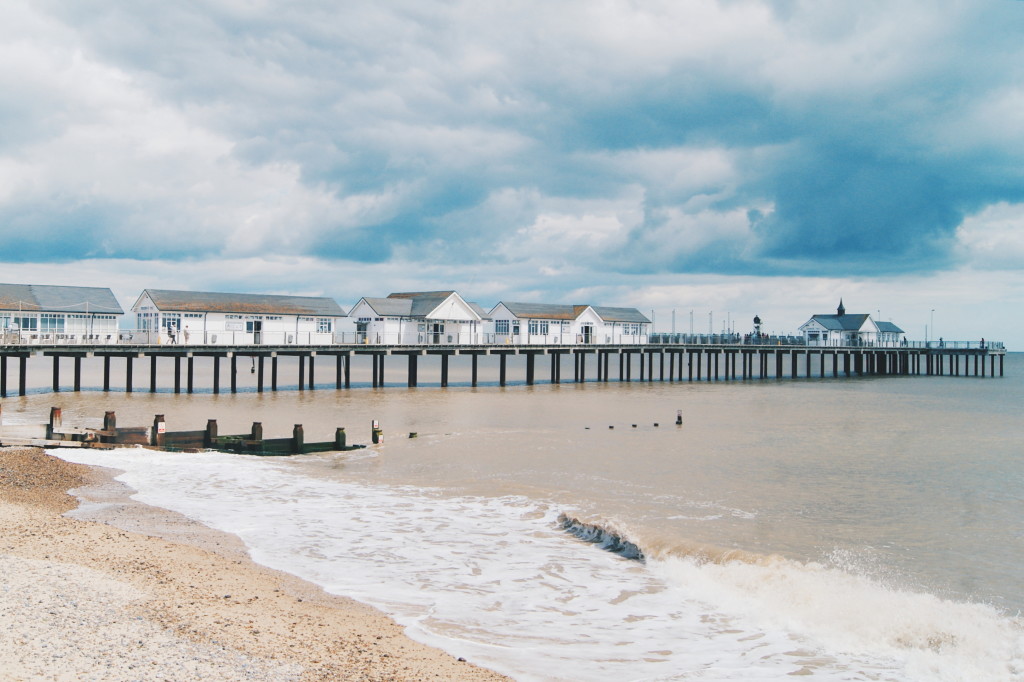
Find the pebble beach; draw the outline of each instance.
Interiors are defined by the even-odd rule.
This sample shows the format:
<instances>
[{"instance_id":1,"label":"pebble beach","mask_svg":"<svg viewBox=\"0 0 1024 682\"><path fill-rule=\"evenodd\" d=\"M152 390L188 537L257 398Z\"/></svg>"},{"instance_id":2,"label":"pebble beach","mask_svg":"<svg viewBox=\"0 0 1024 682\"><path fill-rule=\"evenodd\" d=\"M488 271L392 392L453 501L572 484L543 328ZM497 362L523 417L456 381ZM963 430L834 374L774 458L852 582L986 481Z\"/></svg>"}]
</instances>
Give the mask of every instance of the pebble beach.
<instances>
[{"instance_id":1,"label":"pebble beach","mask_svg":"<svg viewBox=\"0 0 1024 682\"><path fill-rule=\"evenodd\" d=\"M69 517L80 503L69 491L110 490L110 472L66 462L32 448L0 448L0 623L0 680L415 680L434 679L484 681L508 678L407 638L399 625L369 606L327 593L290 575L269 570L250 561L237 538L211 530L172 513L136 504L118 506L118 525Z\"/></svg>"}]
</instances>

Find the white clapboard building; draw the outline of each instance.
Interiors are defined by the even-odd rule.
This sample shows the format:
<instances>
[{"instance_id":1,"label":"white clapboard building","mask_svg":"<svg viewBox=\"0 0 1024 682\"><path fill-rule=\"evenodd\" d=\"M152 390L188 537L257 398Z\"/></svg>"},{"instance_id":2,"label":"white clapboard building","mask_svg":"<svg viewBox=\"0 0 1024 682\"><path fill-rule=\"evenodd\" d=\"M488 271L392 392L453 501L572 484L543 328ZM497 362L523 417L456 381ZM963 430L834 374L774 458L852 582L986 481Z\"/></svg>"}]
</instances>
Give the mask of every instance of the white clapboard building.
<instances>
[{"instance_id":1,"label":"white clapboard building","mask_svg":"<svg viewBox=\"0 0 1024 682\"><path fill-rule=\"evenodd\" d=\"M874 320L869 313L847 313L841 299L835 314L817 314L798 328L803 333L806 346L863 346L896 347L904 344L905 332L892 322Z\"/></svg>"},{"instance_id":2,"label":"white clapboard building","mask_svg":"<svg viewBox=\"0 0 1024 682\"><path fill-rule=\"evenodd\" d=\"M491 310L489 316L494 343L534 345L541 344L583 345L596 344L623 344L646 343L650 333L651 321L636 309L585 305L530 303L501 301Z\"/></svg>"},{"instance_id":3,"label":"white clapboard building","mask_svg":"<svg viewBox=\"0 0 1024 682\"><path fill-rule=\"evenodd\" d=\"M82 343L95 344L116 343L119 324L124 312L109 288L20 284L0 284L0 342L8 344L71 344Z\"/></svg>"},{"instance_id":4,"label":"white clapboard building","mask_svg":"<svg viewBox=\"0 0 1024 682\"><path fill-rule=\"evenodd\" d=\"M332 298L279 295L224 293L145 289L132 307L136 320L133 340L144 343L203 345L321 345L333 343L340 324L346 319L344 310Z\"/></svg>"},{"instance_id":5,"label":"white clapboard building","mask_svg":"<svg viewBox=\"0 0 1024 682\"><path fill-rule=\"evenodd\" d=\"M355 321L356 328L354 341L358 343L380 345L427 344L436 345L460 345L485 343L483 325L488 315L477 304L465 301L456 291L393 293L383 298L362 297L351 309L350 318Z\"/></svg>"}]
</instances>

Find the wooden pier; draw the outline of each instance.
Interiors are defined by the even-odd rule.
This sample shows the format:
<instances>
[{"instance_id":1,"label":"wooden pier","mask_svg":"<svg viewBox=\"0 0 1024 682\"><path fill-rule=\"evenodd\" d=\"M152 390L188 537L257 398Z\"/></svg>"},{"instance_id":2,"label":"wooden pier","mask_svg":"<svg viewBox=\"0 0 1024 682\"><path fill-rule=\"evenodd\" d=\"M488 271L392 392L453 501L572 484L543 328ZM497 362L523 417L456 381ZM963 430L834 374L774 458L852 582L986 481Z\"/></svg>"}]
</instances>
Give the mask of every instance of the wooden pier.
<instances>
[{"instance_id":1,"label":"wooden pier","mask_svg":"<svg viewBox=\"0 0 1024 682\"><path fill-rule=\"evenodd\" d=\"M480 382L479 357L498 356L497 384L504 387L508 380L508 358L519 355L525 360L525 384L537 383L538 362L548 357L550 383L559 384L571 356L572 382L608 382L612 377L621 382L640 381L696 381L904 375L1003 377L1005 348L998 347L827 347L706 344L647 344L643 345L399 346L343 345L325 346L61 346L0 346L0 397L6 397L15 384L17 395L26 395L28 358L40 355L52 358L52 391L61 392L61 360L73 361L73 391L81 391L82 361L103 362L103 391L111 390L111 363L125 363L125 392L132 392L137 363L149 372L149 390L155 393L160 384L178 393L195 391L195 358L212 357L212 392L237 392L238 358L251 360L258 392L279 390L278 359L291 356L298 360L298 389L314 389L317 360L333 361L334 384L337 389L351 388L352 362L370 362L373 388L385 386L385 359L404 356L408 386L415 387L419 381L419 358L432 355L440 358L440 387L448 386L450 360L469 356L471 386ZM226 387L221 384L225 369L228 376ZM166 376L167 366L174 366L169 380Z\"/></svg>"}]
</instances>

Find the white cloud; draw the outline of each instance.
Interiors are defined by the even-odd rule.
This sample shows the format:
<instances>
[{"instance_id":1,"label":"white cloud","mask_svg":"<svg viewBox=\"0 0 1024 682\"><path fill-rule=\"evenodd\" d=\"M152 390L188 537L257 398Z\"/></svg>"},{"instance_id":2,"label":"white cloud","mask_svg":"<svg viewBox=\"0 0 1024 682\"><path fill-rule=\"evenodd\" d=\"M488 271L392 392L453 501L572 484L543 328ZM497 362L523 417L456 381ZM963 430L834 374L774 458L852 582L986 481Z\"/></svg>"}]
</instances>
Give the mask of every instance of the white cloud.
<instances>
[{"instance_id":1,"label":"white cloud","mask_svg":"<svg viewBox=\"0 0 1024 682\"><path fill-rule=\"evenodd\" d=\"M1018 271L1024 269L1024 204L1012 204L1004 202L988 206L980 212L965 219L956 231L956 252L967 265L978 270L1013 270Z\"/></svg>"}]
</instances>

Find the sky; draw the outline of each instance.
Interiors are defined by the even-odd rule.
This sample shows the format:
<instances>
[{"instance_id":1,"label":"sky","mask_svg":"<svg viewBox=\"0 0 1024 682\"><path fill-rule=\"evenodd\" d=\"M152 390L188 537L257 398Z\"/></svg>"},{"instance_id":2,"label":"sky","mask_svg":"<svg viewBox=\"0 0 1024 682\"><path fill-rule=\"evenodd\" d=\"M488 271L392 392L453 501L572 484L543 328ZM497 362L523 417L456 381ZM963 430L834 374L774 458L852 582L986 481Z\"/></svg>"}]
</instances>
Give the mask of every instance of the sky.
<instances>
[{"instance_id":1,"label":"sky","mask_svg":"<svg viewBox=\"0 0 1024 682\"><path fill-rule=\"evenodd\" d=\"M747 0L378 1L294 0L4 0L0 13L0 282L110 287L127 310L144 288L331 296L347 309L363 296L450 288L488 308L500 301L632 306L654 317L656 331L750 331L756 314L769 332L792 333L814 313L831 313L842 298L848 311L894 321L914 339L1001 340L1013 351L1024 345L1024 2Z\"/></svg>"}]
</instances>

